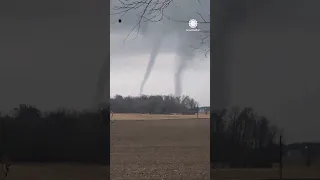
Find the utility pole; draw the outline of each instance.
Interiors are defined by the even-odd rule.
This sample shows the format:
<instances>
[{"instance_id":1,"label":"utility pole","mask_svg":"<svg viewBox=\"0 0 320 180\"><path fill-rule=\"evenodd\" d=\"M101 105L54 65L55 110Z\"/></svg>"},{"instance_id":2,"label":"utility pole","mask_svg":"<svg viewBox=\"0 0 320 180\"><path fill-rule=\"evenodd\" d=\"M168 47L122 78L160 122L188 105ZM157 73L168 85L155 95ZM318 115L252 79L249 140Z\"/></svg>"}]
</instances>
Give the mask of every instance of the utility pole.
<instances>
[{"instance_id":1,"label":"utility pole","mask_svg":"<svg viewBox=\"0 0 320 180\"><path fill-rule=\"evenodd\" d=\"M101 117L101 130L101 140L100 142L101 144L100 149L101 147L100 156L100 162L103 166L104 165L110 166L110 113L109 108L102 108L100 109Z\"/></svg>"},{"instance_id":2,"label":"utility pole","mask_svg":"<svg viewBox=\"0 0 320 180\"><path fill-rule=\"evenodd\" d=\"M0 121L0 163L2 163L2 159L4 158L5 154L5 129L4 125L5 127L4 121L2 118Z\"/></svg>"},{"instance_id":3,"label":"utility pole","mask_svg":"<svg viewBox=\"0 0 320 180\"><path fill-rule=\"evenodd\" d=\"M199 106L197 104L197 120L199 116Z\"/></svg>"}]
</instances>

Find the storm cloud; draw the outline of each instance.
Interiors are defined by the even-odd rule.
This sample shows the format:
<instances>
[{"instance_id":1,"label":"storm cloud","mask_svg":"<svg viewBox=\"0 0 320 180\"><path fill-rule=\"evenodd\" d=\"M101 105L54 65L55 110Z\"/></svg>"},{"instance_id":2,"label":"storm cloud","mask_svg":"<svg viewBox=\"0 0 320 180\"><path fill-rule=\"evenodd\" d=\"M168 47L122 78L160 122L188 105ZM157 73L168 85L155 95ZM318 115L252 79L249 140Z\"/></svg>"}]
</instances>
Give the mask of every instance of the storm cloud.
<instances>
[{"instance_id":1,"label":"storm cloud","mask_svg":"<svg viewBox=\"0 0 320 180\"><path fill-rule=\"evenodd\" d=\"M319 32L320 27L317 21L320 14L316 7L320 6L318 1L261 1L265 6L260 6L252 1L248 0L243 8L242 18L234 21L233 25L225 39L226 47L225 59L228 61L229 105L248 106L254 107L261 114L265 115L275 124L284 129L286 142L301 141L319 141L320 134L318 130L319 124L317 112L320 103L319 94L320 85L319 80L320 74L318 70L319 64L319 55L318 50L320 37Z\"/></svg>"},{"instance_id":2,"label":"storm cloud","mask_svg":"<svg viewBox=\"0 0 320 180\"><path fill-rule=\"evenodd\" d=\"M210 60L209 57L205 58L204 53L190 48L190 46L195 46L199 45L201 41L197 40L199 33L190 32L186 34L186 29L189 28L188 21L192 18L200 20L199 12L210 22L209 14L209 6L204 6L210 2L206 0L202 3L191 1L176 1L164 11L165 16L173 19L164 18L161 22L142 22L141 27L138 33L136 28L132 33L131 31L139 20L141 14L141 10L130 11L123 18L119 15L111 15L111 84L116 83L117 85L111 85L111 94L124 91L120 89L115 90L122 82L123 86L128 80L120 78L119 73L126 69L126 73L134 73L136 82L141 81L135 85L130 86L126 94L134 95L145 94L174 94L178 96L184 94L190 95L201 101L200 104L209 105L210 98L209 89ZM209 30L209 25L205 25L199 24L198 28L205 30ZM165 83L159 84L159 81L163 81L163 76L166 77ZM121 24L117 21L121 17ZM185 22L177 22L178 19ZM203 79L198 81L191 79ZM111 6L111 13L117 11L113 11ZM117 1L113 1L114 6ZM126 36L131 32L130 36Z\"/></svg>"}]
</instances>

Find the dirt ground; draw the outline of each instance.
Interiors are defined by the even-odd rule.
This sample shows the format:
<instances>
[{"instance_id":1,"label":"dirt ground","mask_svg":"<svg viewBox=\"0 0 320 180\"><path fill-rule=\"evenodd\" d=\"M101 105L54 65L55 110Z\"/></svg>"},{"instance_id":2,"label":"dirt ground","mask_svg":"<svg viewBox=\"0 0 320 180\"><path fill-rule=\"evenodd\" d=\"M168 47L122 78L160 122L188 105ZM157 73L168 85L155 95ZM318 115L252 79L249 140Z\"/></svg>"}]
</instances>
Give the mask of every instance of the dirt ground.
<instances>
[{"instance_id":1,"label":"dirt ground","mask_svg":"<svg viewBox=\"0 0 320 180\"><path fill-rule=\"evenodd\" d=\"M163 179L174 180L204 180L209 179L210 169L210 164L209 160L210 154L210 132L209 119L188 119L184 120L143 120L145 121L127 120L115 121L111 126L111 180L159 180Z\"/></svg>"},{"instance_id":2,"label":"dirt ground","mask_svg":"<svg viewBox=\"0 0 320 180\"><path fill-rule=\"evenodd\" d=\"M109 171L108 167L99 166L95 165L79 164L41 164L14 164L11 169L7 179L0 179L1 180L69 180L108 180L109 175ZM279 179L279 173L278 169L223 169L221 170L212 170L211 175L211 179L218 180L255 180L253 179L264 180ZM283 170L283 176L284 180L288 180L292 179L297 180L315 180L320 178L319 168L312 168L308 169L304 168L288 168ZM179 176L172 176L172 178L168 177L163 179L173 180L176 179L180 180ZM159 175L158 177L149 179L155 179L160 180L162 179ZM196 179L191 177L185 177L184 179ZM118 179L124 179L126 178L120 177L118 175ZM200 176L198 180L203 180ZM163 168L158 168L163 171ZM204 179L208 179L205 176Z\"/></svg>"},{"instance_id":3,"label":"dirt ground","mask_svg":"<svg viewBox=\"0 0 320 180\"><path fill-rule=\"evenodd\" d=\"M209 119L178 119L174 120L127 120L115 121L111 125L111 160L110 175L112 180L208 180L210 176L210 167L209 163L210 151L210 132ZM19 180L23 179L42 180L109 180L109 167L81 164L12 164L7 180ZM243 170L239 169L211 170L211 179L278 179L280 170L276 169L249 169ZM320 173L319 168L315 169L297 168L284 168L283 173L283 178L296 178L303 177L307 178L316 177L320 178Z\"/></svg>"},{"instance_id":4,"label":"dirt ground","mask_svg":"<svg viewBox=\"0 0 320 180\"><path fill-rule=\"evenodd\" d=\"M111 167L110 174L112 180L160 180L164 179L171 180L208 180L210 169L209 163L210 133L209 119L161 120L150 119L148 120L124 120L116 121L111 124ZM104 180L108 179L109 173L108 167L80 164L12 164L7 180L18 180L22 179L43 180L90 180Z\"/></svg>"},{"instance_id":5,"label":"dirt ground","mask_svg":"<svg viewBox=\"0 0 320 180\"><path fill-rule=\"evenodd\" d=\"M210 118L210 114L200 113L198 115L194 114L190 115L172 114L149 114L131 113L113 113L111 117L112 120L155 120L174 119L194 119L198 118L203 119L208 119Z\"/></svg>"}]
</instances>

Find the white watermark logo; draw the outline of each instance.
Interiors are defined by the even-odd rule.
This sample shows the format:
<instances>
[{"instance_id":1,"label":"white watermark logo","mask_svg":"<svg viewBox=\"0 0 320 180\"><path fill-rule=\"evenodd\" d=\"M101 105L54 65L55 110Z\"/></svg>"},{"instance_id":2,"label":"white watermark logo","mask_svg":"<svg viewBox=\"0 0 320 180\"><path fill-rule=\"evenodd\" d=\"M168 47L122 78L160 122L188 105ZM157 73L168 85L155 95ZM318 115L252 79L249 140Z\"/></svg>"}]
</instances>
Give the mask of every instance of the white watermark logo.
<instances>
[{"instance_id":1,"label":"white watermark logo","mask_svg":"<svg viewBox=\"0 0 320 180\"><path fill-rule=\"evenodd\" d=\"M196 19L190 19L188 25L189 23L189 27L192 29L186 29L186 31L200 31L200 29L197 29L198 23Z\"/></svg>"}]
</instances>

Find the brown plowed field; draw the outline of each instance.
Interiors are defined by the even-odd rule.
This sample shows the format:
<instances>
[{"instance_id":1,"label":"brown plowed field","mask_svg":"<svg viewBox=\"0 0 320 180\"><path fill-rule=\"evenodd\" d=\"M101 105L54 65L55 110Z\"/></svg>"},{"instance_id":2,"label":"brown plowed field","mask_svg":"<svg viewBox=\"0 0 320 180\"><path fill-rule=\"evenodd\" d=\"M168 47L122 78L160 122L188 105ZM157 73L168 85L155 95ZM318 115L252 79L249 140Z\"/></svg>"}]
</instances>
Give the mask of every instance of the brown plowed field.
<instances>
[{"instance_id":1,"label":"brown plowed field","mask_svg":"<svg viewBox=\"0 0 320 180\"><path fill-rule=\"evenodd\" d=\"M209 150L210 146L210 132L209 119L183 119L162 120L124 120L114 121L111 126L111 179L118 180L159 180L163 179L174 180L204 180L209 179L210 169L209 160L210 154Z\"/></svg>"}]
</instances>

